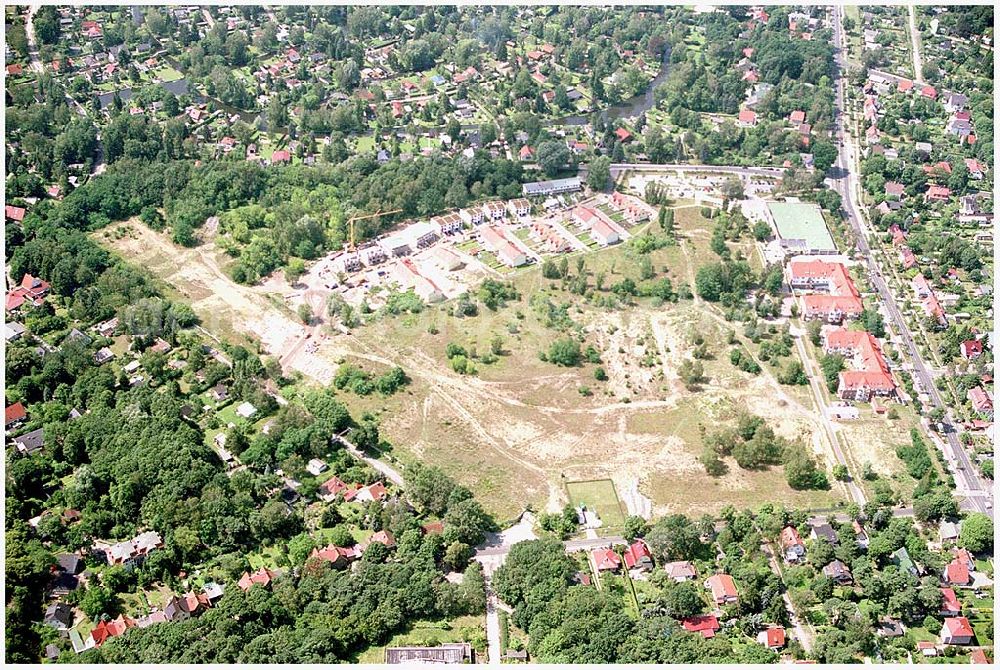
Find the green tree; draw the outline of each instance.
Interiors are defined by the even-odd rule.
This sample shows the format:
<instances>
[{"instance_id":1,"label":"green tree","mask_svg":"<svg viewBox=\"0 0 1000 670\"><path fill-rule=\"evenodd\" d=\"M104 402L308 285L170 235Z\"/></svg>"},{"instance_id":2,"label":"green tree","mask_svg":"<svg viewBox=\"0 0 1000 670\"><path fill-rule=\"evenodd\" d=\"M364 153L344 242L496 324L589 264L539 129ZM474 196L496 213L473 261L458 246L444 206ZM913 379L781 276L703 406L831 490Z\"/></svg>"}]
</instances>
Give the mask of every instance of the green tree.
<instances>
[{"instance_id":1,"label":"green tree","mask_svg":"<svg viewBox=\"0 0 1000 670\"><path fill-rule=\"evenodd\" d=\"M972 512L963 521L960 536L962 545L972 553L977 554L988 551L992 551L993 545L993 522L987 515L977 512Z\"/></svg>"},{"instance_id":2,"label":"green tree","mask_svg":"<svg viewBox=\"0 0 1000 670\"><path fill-rule=\"evenodd\" d=\"M588 169L587 182L589 187L596 191L603 191L607 189L611 181L610 165L611 161L607 156L600 156L591 161Z\"/></svg>"}]
</instances>

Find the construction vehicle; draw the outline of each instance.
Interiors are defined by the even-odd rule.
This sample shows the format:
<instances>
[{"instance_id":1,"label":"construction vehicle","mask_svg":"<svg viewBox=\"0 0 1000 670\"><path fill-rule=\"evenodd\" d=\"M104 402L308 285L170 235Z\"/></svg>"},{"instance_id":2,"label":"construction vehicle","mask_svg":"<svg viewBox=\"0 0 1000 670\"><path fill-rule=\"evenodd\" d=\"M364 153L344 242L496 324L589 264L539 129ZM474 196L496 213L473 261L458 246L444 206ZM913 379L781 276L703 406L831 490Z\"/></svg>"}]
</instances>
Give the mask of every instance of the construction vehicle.
<instances>
[{"instance_id":1,"label":"construction vehicle","mask_svg":"<svg viewBox=\"0 0 1000 670\"><path fill-rule=\"evenodd\" d=\"M347 223L349 235L349 240L347 248L352 253L355 249L355 223L358 221L401 212L401 209L393 209L395 210L383 211L380 210L373 214L355 216L348 219Z\"/></svg>"}]
</instances>

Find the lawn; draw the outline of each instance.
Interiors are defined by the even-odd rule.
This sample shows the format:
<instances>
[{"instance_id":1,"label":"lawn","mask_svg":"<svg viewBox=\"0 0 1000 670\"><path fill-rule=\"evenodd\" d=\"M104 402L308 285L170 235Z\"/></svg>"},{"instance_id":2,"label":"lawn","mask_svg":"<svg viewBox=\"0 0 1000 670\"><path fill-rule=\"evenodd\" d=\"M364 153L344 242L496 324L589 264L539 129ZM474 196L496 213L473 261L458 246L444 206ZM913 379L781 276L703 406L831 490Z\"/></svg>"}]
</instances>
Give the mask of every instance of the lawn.
<instances>
[{"instance_id":1,"label":"lawn","mask_svg":"<svg viewBox=\"0 0 1000 670\"><path fill-rule=\"evenodd\" d=\"M287 557L282 547L272 546L264 549L260 552L248 555L247 559L252 570L257 570L262 567L266 567L272 571L278 569L280 564L287 564Z\"/></svg>"},{"instance_id":2,"label":"lawn","mask_svg":"<svg viewBox=\"0 0 1000 670\"><path fill-rule=\"evenodd\" d=\"M566 483L567 493L574 507L584 505L589 509L595 511L603 522L604 527L614 527L621 526L624 522L624 515L613 482L609 479L573 482Z\"/></svg>"},{"instance_id":3,"label":"lawn","mask_svg":"<svg viewBox=\"0 0 1000 670\"><path fill-rule=\"evenodd\" d=\"M356 145L356 151L359 153L363 153L373 151L375 147L375 139L371 136L363 136L358 138Z\"/></svg>"}]
</instances>

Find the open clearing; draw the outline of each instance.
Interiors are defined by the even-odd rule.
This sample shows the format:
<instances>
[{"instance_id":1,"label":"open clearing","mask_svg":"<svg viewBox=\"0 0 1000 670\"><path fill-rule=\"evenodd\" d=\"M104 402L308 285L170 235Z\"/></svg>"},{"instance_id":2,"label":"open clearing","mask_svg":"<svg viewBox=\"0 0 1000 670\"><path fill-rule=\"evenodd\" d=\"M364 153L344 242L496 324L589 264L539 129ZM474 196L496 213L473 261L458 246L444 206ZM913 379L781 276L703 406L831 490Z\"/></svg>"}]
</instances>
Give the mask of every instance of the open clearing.
<instances>
[{"instance_id":1,"label":"open clearing","mask_svg":"<svg viewBox=\"0 0 1000 670\"><path fill-rule=\"evenodd\" d=\"M584 506L589 510L596 512L604 527L621 527L624 523L624 515L616 492L614 483L608 479L601 480L568 482L566 486L570 502L574 507Z\"/></svg>"},{"instance_id":2,"label":"open clearing","mask_svg":"<svg viewBox=\"0 0 1000 670\"><path fill-rule=\"evenodd\" d=\"M164 236L132 221L94 237L173 287L170 293L189 301L209 331L239 340L245 332L260 342L262 351L279 357L285 367L302 372L306 379L327 385L340 361L349 361L377 373L394 364L403 367L413 382L393 397L340 395L356 416L367 410L380 418L380 433L393 444L392 456L404 466L417 459L437 465L471 489L502 520L515 518L525 508L557 510L568 502L564 482L609 479L634 507L649 498L652 514L716 512L726 505L756 505L768 501L806 507L829 507L847 498L839 482L831 491L797 492L787 486L781 468L748 473L730 462L728 473L718 479L707 476L698 461L703 435L746 410L764 417L780 436L796 441L830 467L833 463L816 408L802 390L778 385L769 366L757 377L739 371L728 362L727 331L742 329L725 321L718 310L697 299L658 306L649 301L615 310L592 306L534 268L511 275L522 299L493 312L482 307L477 318L450 317L447 303L413 314L377 318L345 335L322 326L304 327L283 303L290 287L273 277L261 287L234 284L224 272L226 257L207 244L195 249L179 249ZM712 224L694 207L682 207L676 217L681 244L654 251L650 257L657 272L666 274L676 286L693 283L696 266L715 259L708 246ZM594 362L567 369L540 360L539 353L565 334L545 326L543 314L528 304L529 296L544 291L553 305L568 304L567 314L599 352L608 381L596 381ZM576 259L583 258L591 286L600 272L606 287L637 273L637 259L624 244L595 253L570 254L571 275L577 274ZM476 375L462 376L452 371L444 354L451 341L483 355L495 335L503 336L503 355L492 365L475 359ZM707 379L696 392L686 390L676 371L689 354L695 335L707 342L711 358L702 361ZM896 430L885 445L868 447L855 460L883 461L899 441ZM858 430L841 428L845 446L880 439L859 423ZM733 245L734 251L754 259L752 244ZM854 436L867 430L866 441Z\"/></svg>"}]
</instances>

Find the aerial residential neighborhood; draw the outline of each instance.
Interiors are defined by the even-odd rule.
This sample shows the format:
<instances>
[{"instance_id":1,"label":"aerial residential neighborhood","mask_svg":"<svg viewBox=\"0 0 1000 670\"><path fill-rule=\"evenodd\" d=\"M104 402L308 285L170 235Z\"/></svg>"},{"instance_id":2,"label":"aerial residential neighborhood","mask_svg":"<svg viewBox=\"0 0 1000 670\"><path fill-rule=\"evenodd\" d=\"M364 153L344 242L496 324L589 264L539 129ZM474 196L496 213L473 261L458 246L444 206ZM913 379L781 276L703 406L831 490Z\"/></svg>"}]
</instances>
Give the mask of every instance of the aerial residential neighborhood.
<instances>
[{"instance_id":1,"label":"aerial residential neighborhood","mask_svg":"<svg viewBox=\"0 0 1000 670\"><path fill-rule=\"evenodd\" d=\"M994 190L993 119L994 13L991 5L258 5L41 5L5 6L5 594L5 660L11 664L525 664L994 663Z\"/></svg>"}]
</instances>

